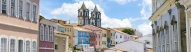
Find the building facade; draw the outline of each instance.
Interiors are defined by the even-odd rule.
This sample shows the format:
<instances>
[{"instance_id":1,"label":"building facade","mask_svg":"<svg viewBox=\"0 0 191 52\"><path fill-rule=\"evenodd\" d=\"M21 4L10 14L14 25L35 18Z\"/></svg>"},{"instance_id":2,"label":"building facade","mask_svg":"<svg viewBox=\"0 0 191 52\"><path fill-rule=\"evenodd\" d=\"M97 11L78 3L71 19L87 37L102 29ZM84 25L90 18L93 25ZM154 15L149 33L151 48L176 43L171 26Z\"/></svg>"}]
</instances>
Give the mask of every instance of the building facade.
<instances>
[{"instance_id":1,"label":"building facade","mask_svg":"<svg viewBox=\"0 0 191 52\"><path fill-rule=\"evenodd\" d=\"M38 39L39 47L39 52L54 52L54 32L55 26L54 28L55 23L50 21L49 20L44 18L45 17L40 16L39 30L39 41Z\"/></svg>"},{"instance_id":2,"label":"building facade","mask_svg":"<svg viewBox=\"0 0 191 52\"><path fill-rule=\"evenodd\" d=\"M88 30L81 27L76 27L78 26L74 27L74 44L75 46L76 44L79 49L84 49L82 50L87 51L89 47L90 43L90 32L92 32Z\"/></svg>"},{"instance_id":3,"label":"building facade","mask_svg":"<svg viewBox=\"0 0 191 52\"><path fill-rule=\"evenodd\" d=\"M39 12L38 8L39 10L39 0L0 0L0 46L1 44L0 48L1 52L17 52L15 51L24 52L38 52L38 45L37 47L38 43L37 44L38 40L38 26ZM25 7L26 6L28 7Z\"/></svg>"},{"instance_id":4,"label":"building facade","mask_svg":"<svg viewBox=\"0 0 191 52\"><path fill-rule=\"evenodd\" d=\"M189 9L188 9L190 5L189 3L191 0L161 0L159 3L159 0L152 0L152 7L153 13L151 17L149 18L152 22L153 34L152 33L153 37L153 48L154 52L190 52L190 48L189 39L190 41L189 37L190 39L189 30L189 21L188 16L189 16L187 11L189 11Z\"/></svg>"},{"instance_id":5,"label":"building facade","mask_svg":"<svg viewBox=\"0 0 191 52\"><path fill-rule=\"evenodd\" d=\"M65 29L63 25L59 25L61 24L59 23L56 24L56 22L54 27L55 27L54 33L55 31L54 40L54 52L68 52L69 50L69 44L68 46L69 42L68 39L69 41L69 35L63 33L66 31L64 31Z\"/></svg>"},{"instance_id":6,"label":"building facade","mask_svg":"<svg viewBox=\"0 0 191 52\"><path fill-rule=\"evenodd\" d=\"M91 18L89 15L89 11L86 7L84 3L83 3L81 7L78 11L78 25L82 25L81 26L85 25L89 25L89 24L99 27L101 27L101 12L99 11L98 10L96 5L94 9L91 13Z\"/></svg>"},{"instance_id":7,"label":"building facade","mask_svg":"<svg viewBox=\"0 0 191 52\"><path fill-rule=\"evenodd\" d=\"M74 26L73 26L69 24L65 24L63 25L65 30L64 29L64 34L70 35L69 36L69 44L68 44L70 49L74 47L73 44L74 46L73 42L74 43L73 39L74 37Z\"/></svg>"},{"instance_id":8,"label":"building facade","mask_svg":"<svg viewBox=\"0 0 191 52\"><path fill-rule=\"evenodd\" d=\"M97 51L101 51L102 47L102 30L100 28L93 25L86 25L82 27L84 28L92 31L93 34L90 34L90 44L94 45L94 46L96 50ZM94 37L96 39L91 39L91 37Z\"/></svg>"}]
</instances>

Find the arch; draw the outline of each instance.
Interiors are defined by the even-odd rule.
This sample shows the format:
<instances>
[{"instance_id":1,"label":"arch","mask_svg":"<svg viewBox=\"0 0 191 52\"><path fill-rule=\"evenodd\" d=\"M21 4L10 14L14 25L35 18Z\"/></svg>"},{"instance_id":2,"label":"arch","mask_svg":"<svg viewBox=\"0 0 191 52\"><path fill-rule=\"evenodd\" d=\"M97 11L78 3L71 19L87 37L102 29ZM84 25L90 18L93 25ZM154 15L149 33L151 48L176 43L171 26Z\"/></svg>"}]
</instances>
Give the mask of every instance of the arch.
<instances>
[{"instance_id":1,"label":"arch","mask_svg":"<svg viewBox=\"0 0 191 52\"><path fill-rule=\"evenodd\" d=\"M40 26L40 41L44 41L44 25L42 23Z\"/></svg>"},{"instance_id":2,"label":"arch","mask_svg":"<svg viewBox=\"0 0 191 52\"><path fill-rule=\"evenodd\" d=\"M50 34L48 24L45 28L45 41L49 41L49 32Z\"/></svg>"},{"instance_id":3,"label":"arch","mask_svg":"<svg viewBox=\"0 0 191 52\"><path fill-rule=\"evenodd\" d=\"M50 34L49 38L50 42L53 42L53 39L54 35L53 37L54 32L53 27L50 27L50 31L49 34L50 32L49 36Z\"/></svg>"},{"instance_id":4,"label":"arch","mask_svg":"<svg viewBox=\"0 0 191 52\"><path fill-rule=\"evenodd\" d=\"M10 36L9 39L9 51L12 52L16 52L17 48L16 50L17 45L16 47L17 43L16 37L12 36Z\"/></svg>"},{"instance_id":5,"label":"arch","mask_svg":"<svg viewBox=\"0 0 191 52\"><path fill-rule=\"evenodd\" d=\"M1 44L0 48L2 48L0 50L3 52L8 52L8 36L4 35L1 35L0 38L0 46Z\"/></svg>"}]
</instances>

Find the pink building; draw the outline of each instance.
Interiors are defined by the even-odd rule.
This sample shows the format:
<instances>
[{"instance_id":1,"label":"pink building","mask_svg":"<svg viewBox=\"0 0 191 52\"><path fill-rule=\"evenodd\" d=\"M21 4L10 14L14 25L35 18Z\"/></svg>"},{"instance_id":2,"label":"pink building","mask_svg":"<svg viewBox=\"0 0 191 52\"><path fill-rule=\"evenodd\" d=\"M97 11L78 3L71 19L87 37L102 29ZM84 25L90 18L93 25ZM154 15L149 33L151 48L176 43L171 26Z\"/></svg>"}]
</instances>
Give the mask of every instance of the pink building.
<instances>
[{"instance_id":1,"label":"pink building","mask_svg":"<svg viewBox=\"0 0 191 52\"><path fill-rule=\"evenodd\" d=\"M91 25L86 25L82 27L90 30L93 32L90 34L90 45L93 45L94 47L94 49L95 47L97 51L103 49L101 48L102 46L102 30L98 27Z\"/></svg>"},{"instance_id":2,"label":"pink building","mask_svg":"<svg viewBox=\"0 0 191 52\"><path fill-rule=\"evenodd\" d=\"M53 27L54 23L48 20L41 16L40 15L40 19L39 30L39 52L54 52L54 25Z\"/></svg>"},{"instance_id":3,"label":"pink building","mask_svg":"<svg viewBox=\"0 0 191 52\"><path fill-rule=\"evenodd\" d=\"M0 0L0 46L0 52L38 52L38 46L37 48L38 42L38 33L39 15L39 7L40 9L39 2L41 0Z\"/></svg>"}]
</instances>

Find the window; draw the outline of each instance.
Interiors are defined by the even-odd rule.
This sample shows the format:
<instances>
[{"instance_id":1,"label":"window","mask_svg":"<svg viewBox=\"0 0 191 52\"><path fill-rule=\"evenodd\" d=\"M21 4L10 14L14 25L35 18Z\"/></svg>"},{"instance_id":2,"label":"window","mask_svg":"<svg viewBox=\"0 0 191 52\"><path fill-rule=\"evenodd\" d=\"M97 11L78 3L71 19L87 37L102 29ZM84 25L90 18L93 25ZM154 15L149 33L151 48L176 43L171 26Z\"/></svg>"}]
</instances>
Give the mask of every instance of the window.
<instances>
[{"instance_id":1,"label":"window","mask_svg":"<svg viewBox=\"0 0 191 52\"><path fill-rule=\"evenodd\" d=\"M36 17L37 19L37 6L35 5L33 5L33 22L36 22L37 21Z\"/></svg>"},{"instance_id":2,"label":"window","mask_svg":"<svg viewBox=\"0 0 191 52\"><path fill-rule=\"evenodd\" d=\"M110 33L111 35L112 37L112 33Z\"/></svg>"},{"instance_id":3,"label":"window","mask_svg":"<svg viewBox=\"0 0 191 52\"><path fill-rule=\"evenodd\" d=\"M26 3L26 8L27 6L26 11L26 20L30 20L30 3Z\"/></svg>"},{"instance_id":4,"label":"window","mask_svg":"<svg viewBox=\"0 0 191 52\"><path fill-rule=\"evenodd\" d=\"M104 34L104 37L106 37L106 34Z\"/></svg>"},{"instance_id":5,"label":"window","mask_svg":"<svg viewBox=\"0 0 191 52\"><path fill-rule=\"evenodd\" d=\"M7 49L7 38L1 38L1 50L0 51L3 52L8 52Z\"/></svg>"},{"instance_id":6,"label":"window","mask_svg":"<svg viewBox=\"0 0 191 52\"><path fill-rule=\"evenodd\" d=\"M30 41L26 41L25 45L26 43L25 47L26 45L26 51L24 52L30 52Z\"/></svg>"},{"instance_id":7,"label":"window","mask_svg":"<svg viewBox=\"0 0 191 52\"><path fill-rule=\"evenodd\" d=\"M117 41L116 44L118 44Z\"/></svg>"},{"instance_id":8,"label":"window","mask_svg":"<svg viewBox=\"0 0 191 52\"><path fill-rule=\"evenodd\" d=\"M44 26L45 25L41 24L40 29L40 41L44 41Z\"/></svg>"},{"instance_id":9,"label":"window","mask_svg":"<svg viewBox=\"0 0 191 52\"><path fill-rule=\"evenodd\" d=\"M54 46L57 51L58 47L58 39L56 37L55 42L55 46Z\"/></svg>"},{"instance_id":10,"label":"window","mask_svg":"<svg viewBox=\"0 0 191 52\"><path fill-rule=\"evenodd\" d=\"M50 42L53 42L53 36L54 32L53 31L53 27L51 27L50 30Z\"/></svg>"},{"instance_id":11,"label":"window","mask_svg":"<svg viewBox=\"0 0 191 52\"><path fill-rule=\"evenodd\" d=\"M6 8L7 10L6 6L7 8L7 2L6 4L7 0L2 0L2 12L3 14L7 14L6 10L7 12Z\"/></svg>"},{"instance_id":12,"label":"window","mask_svg":"<svg viewBox=\"0 0 191 52\"><path fill-rule=\"evenodd\" d=\"M117 36L116 37L117 39Z\"/></svg>"},{"instance_id":13,"label":"window","mask_svg":"<svg viewBox=\"0 0 191 52\"><path fill-rule=\"evenodd\" d=\"M23 40L19 40L18 43L18 52L23 52Z\"/></svg>"},{"instance_id":14,"label":"window","mask_svg":"<svg viewBox=\"0 0 191 52\"><path fill-rule=\"evenodd\" d=\"M122 35L120 35L120 38L122 38Z\"/></svg>"},{"instance_id":15,"label":"window","mask_svg":"<svg viewBox=\"0 0 191 52\"><path fill-rule=\"evenodd\" d=\"M32 50L33 48L32 52L37 52L37 42L35 41L33 41L32 46Z\"/></svg>"},{"instance_id":16,"label":"window","mask_svg":"<svg viewBox=\"0 0 191 52\"><path fill-rule=\"evenodd\" d=\"M15 0L11 0L11 16L15 16Z\"/></svg>"},{"instance_id":17,"label":"window","mask_svg":"<svg viewBox=\"0 0 191 52\"><path fill-rule=\"evenodd\" d=\"M19 18L22 18L23 14L23 1L21 0L19 0Z\"/></svg>"},{"instance_id":18,"label":"window","mask_svg":"<svg viewBox=\"0 0 191 52\"><path fill-rule=\"evenodd\" d=\"M49 32L48 25L45 29L45 35L46 33L45 38L46 39L44 40L49 41L48 38L49 40Z\"/></svg>"},{"instance_id":19,"label":"window","mask_svg":"<svg viewBox=\"0 0 191 52\"><path fill-rule=\"evenodd\" d=\"M16 40L12 39L10 41L10 52L15 52L15 41Z\"/></svg>"},{"instance_id":20,"label":"window","mask_svg":"<svg viewBox=\"0 0 191 52\"><path fill-rule=\"evenodd\" d=\"M66 40L63 40L63 49L66 50Z\"/></svg>"}]
</instances>

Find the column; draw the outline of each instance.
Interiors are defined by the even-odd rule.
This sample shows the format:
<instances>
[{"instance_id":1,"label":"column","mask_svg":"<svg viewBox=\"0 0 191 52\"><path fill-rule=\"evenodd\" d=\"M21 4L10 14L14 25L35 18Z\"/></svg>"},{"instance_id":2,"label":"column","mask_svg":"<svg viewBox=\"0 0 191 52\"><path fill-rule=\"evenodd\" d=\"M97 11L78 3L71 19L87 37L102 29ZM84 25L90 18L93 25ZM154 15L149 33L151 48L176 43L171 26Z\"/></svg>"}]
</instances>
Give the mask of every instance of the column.
<instances>
[{"instance_id":1,"label":"column","mask_svg":"<svg viewBox=\"0 0 191 52\"><path fill-rule=\"evenodd\" d=\"M0 0L0 13L2 13L2 0Z\"/></svg>"}]
</instances>

